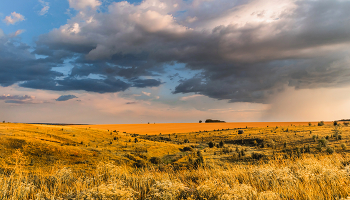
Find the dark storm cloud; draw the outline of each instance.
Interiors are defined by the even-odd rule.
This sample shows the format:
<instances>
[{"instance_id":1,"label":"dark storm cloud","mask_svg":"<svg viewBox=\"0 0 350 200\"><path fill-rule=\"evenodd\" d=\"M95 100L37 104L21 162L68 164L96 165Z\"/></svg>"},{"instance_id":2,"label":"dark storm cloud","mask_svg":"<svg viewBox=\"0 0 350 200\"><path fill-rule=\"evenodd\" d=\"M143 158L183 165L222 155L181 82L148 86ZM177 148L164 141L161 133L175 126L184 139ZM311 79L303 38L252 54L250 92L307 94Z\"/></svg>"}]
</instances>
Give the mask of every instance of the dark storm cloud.
<instances>
[{"instance_id":1,"label":"dark storm cloud","mask_svg":"<svg viewBox=\"0 0 350 200\"><path fill-rule=\"evenodd\" d=\"M1 97L0 95L0 100L5 100L5 103L20 104L29 104L33 103L32 100L34 100L35 97L33 96L25 95L21 96L17 95L2 95Z\"/></svg>"},{"instance_id":2,"label":"dark storm cloud","mask_svg":"<svg viewBox=\"0 0 350 200\"><path fill-rule=\"evenodd\" d=\"M14 39L6 36L0 37L0 85L6 87L18 82L31 80L35 80L39 78L53 78L62 74L60 73L51 71L52 63L41 63L40 61L36 60L34 55L29 52L29 46Z\"/></svg>"},{"instance_id":3,"label":"dark storm cloud","mask_svg":"<svg viewBox=\"0 0 350 200\"><path fill-rule=\"evenodd\" d=\"M82 90L101 93L124 91L130 87L152 87L161 85L160 81L149 79L144 80L135 78L141 75L152 75L152 73L140 73L138 67L132 67L124 68L108 65L104 62L91 62L87 61L83 64L77 62L69 77L64 77L62 73L55 71L55 67L63 66L64 59L69 59L79 54L64 50L53 50L44 46L40 46L30 53L30 47L14 38L3 36L0 39L0 85L6 87L18 83L20 86L29 88L60 91L77 90ZM107 75L109 76L99 79L95 79L84 77L91 74ZM112 77L113 75L132 79L124 81ZM36 59L35 54L43 55L43 58ZM18 101L12 99L6 101L13 101Z\"/></svg>"},{"instance_id":4,"label":"dark storm cloud","mask_svg":"<svg viewBox=\"0 0 350 200\"><path fill-rule=\"evenodd\" d=\"M28 100L33 99L33 97L28 95L18 96L20 95L2 95L1 97L0 95L0 100Z\"/></svg>"},{"instance_id":5,"label":"dark storm cloud","mask_svg":"<svg viewBox=\"0 0 350 200\"><path fill-rule=\"evenodd\" d=\"M79 14L63 26L39 37L35 53L48 57L33 61L33 55L28 52L28 47L11 45L14 53L18 47L26 60L13 65L18 67L20 73L2 72L0 76L4 75L4 79L0 79L0 84L4 86L19 82L21 87L62 91L69 90L82 90L101 93L123 91L131 87L145 88L159 86L162 82L153 78L143 79L144 76L155 77L164 74L164 66L179 63L185 64L187 70L200 70L196 76L186 79L181 78L179 85L175 88L174 93L196 93L219 99L227 99L233 102L254 102L265 103L269 97L282 91L287 87L302 88L337 87L349 84L350 62L348 56L350 52L350 2L338 0L314 1L280 1L287 6L275 8L277 1L269 7L263 7L271 1L258 0L246 1L230 1L226 0L212 1L162 1L162 6L145 1L139 5L133 5L126 2L112 3L106 13L87 13ZM60 65L66 59L71 59L70 63L74 66L70 74L65 77L59 77L60 73L51 70L53 64ZM0 71L11 68L0 67ZM101 78L92 79L93 75Z\"/></svg>"},{"instance_id":6,"label":"dark storm cloud","mask_svg":"<svg viewBox=\"0 0 350 200\"><path fill-rule=\"evenodd\" d=\"M137 80L133 80L133 87L141 88L150 87L156 87L160 85L162 83L158 80L152 79L135 79Z\"/></svg>"},{"instance_id":7,"label":"dark storm cloud","mask_svg":"<svg viewBox=\"0 0 350 200\"><path fill-rule=\"evenodd\" d=\"M99 79L92 79L88 78L80 79L70 78L66 78L62 80L47 80L43 79L39 80L28 81L24 83L20 84L20 86L29 88L40 89L59 91L80 90L84 90L90 92L104 93L113 92L119 92L127 89L132 86L127 83L112 77L113 78Z\"/></svg>"},{"instance_id":8,"label":"dark storm cloud","mask_svg":"<svg viewBox=\"0 0 350 200\"><path fill-rule=\"evenodd\" d=\"M57 101L67 101L71 99L77 98L79 98L74 95L62 95L55 100Z\"/></svg>"}]
</instances>

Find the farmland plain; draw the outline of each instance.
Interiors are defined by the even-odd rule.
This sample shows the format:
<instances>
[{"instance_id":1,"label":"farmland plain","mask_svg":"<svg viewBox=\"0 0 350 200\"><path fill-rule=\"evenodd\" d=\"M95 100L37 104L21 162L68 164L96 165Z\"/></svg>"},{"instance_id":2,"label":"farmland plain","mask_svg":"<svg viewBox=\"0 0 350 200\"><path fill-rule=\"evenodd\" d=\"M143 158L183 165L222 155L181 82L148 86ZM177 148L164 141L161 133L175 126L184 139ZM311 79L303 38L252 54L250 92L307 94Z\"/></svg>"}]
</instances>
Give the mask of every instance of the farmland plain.
<instances>
[{"instance_id":1,"label":"farmland plain","mask_svg":"<svg viewBox=\"0 0 350 200\"><path fill-rule=\"evenodd\" d=\"M147 199L294 199L347 199L350 195L350 156L348 147L350 143L348 122L329 122L324 124L299 122L287 122L285 123L231 123L209 124L167 124L66 126L52 125L5 123L0 123L0 199Z\"/></svg>"},{"instance_id":2,"label":"farmland plain","mask_svg":"<svg viewBox=\"0 0 350 200\"><path fill-rule=\"evenodd\" d=\"M185 133L201 131L208 131L216 129L225 129L250 128L262 128L270 126L271 127L281 126L302 125L307 125L310 123L313 125L317 125L318 122L239 122L235 123L166 123L134 124L116 124L94 125L76 125L72 127L89 128L93 128L107 130L118 130L122 132L134 133L142 135L148 134L149 135L153 135L161 133L164 134L181 133ZM333 122L325 122L325 124L330 124Z\"/></svg>"}]
</instances>

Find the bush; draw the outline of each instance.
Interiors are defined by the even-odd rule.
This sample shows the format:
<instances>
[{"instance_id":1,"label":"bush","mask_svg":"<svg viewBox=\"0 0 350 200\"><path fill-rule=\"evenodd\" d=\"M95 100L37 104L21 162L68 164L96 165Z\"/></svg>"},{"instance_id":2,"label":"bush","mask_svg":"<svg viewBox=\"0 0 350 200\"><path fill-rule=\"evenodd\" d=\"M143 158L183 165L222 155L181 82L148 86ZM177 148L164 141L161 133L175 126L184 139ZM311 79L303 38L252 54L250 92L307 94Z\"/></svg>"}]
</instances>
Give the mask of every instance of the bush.
<instances>
[{"instance_id":1,"label":"bush","mask_svg":"<svg viewBox=\"0 0 350 200\"><path fill-rule=\"evenodd\" d=\"M334 149L331 147L327 147L326 152L329 154L333 154L334 153Z\"/></svg>"},{"instance_id":2,"label":"bush","mask_svg":"<svg viewBox=\"0 0 350 200\"><path fill-rule=\"evenodd\" d=\"M213 148L215 146L215 142L214 144L211 140L208 144L209 146L209 148Z\"/></svg>"},{"instance_id":3,"label":"bush","mask_svg":"<svg viewBox=\"0 0 350 200\"><path fill-rule=\"evenodd\" d=\"M322 147L321 146L317 146L316 149L317 150L320 152L322 152Z\"/></svg>"},{"instance_id":4,"label":"bush","mask_svg":"<svg viewBox=\"0 0 350 200\"><path fill-rule=\"evenodd\" d=\"M243 149L241 149L240 154L241 156L245 156L245 153Z\"/></svg>"},{"instance_id":5,"label":"bush","mask_svg":"<svg viewBox=\"0 0 350 200\"><path fill-rule=\"evenodd\" d=\"M238 134L243 134L244 132L244 130L240 130L242 129L238 130Z\"/></svg>"},{"instance_id":6,"label":"bush","mask_svg":"<svg viewBox=\"0 0 350 200\"><path fill-rule=\"evenodd\" d=\"M233 151L226 147L221 151L225 154L227 154L231 152Z\"/></svg>"},{"instance_id":7,"label":"bush","mask_svg":"<svg viewBox=\"0 0 350 200\"><path fill-rule=\"evenodd\" d=\"M318 141L320 146L322 147L326 147L328 143L329 142L325 139L327 138L323 138L319 140Z\"/></svg>"},{"instance_id":8,"label":"bush","mask_svg":"<svg viewBox=\"0 0 350 200\"><path fill-rule=\"evenodd\" d=\"M252 159L258 160L262 159L265 155L260 153L257 153L253 152L252 155Z\"/></svg>"},{"instance_id":9,"label":"bush","mask_svg":"<svg viewBox=\"0 0 350 200\"><path fill-rule=\"evenodd\" d=\"M219 145L221 149L224 145L223 140L222 142L221 140L219 144Z\"/></svg>"},{"instance_id":10,"label":"bush","mask_svg":"<svg viewBox=\"0 0 350 200\"><path fill-rule=\"evenodd\" d=\"M322 122L318 122L318 126L323 126L324 125L324 121L320 121Z\"/></svg>"},{"instance_id":11,"label":"bush","mask_svg":"<svg viewBox=\"0 0 350 200\"><path fill-rule=\"evenodd\" d=\"M304 152L306 153L310 153L311 152L310 147L310 145L305 146L307 147L304 146Z\"/></svg>"},{"instance_id":12,"label":"bush","mask_svg":"<svg viewBox=\"0 0 350 200\"><path fill-rule=\"evenodd\" d=\"M147 166L147 163L143 160L137 160L135 164L134 162L134 167L139 168L143 168Z\"/></svg>"},{"instance_id":13,"label":"bush","mask_svg":"<svg viewBox=\"0 0 350 200\"><path fill-rule=\"evenodd\" d=\"M338 135L337 139L340 140L342 140L342 135Z\"/></svg>"},{"instance_id":14,"label":"bush","mask_svg":"<svg viewBox=\"0 0 350 200\"><path fill-rule=\"evenodd\" d=\"M182 151L192 151L193 149L191 147L187 146L183 148Z\"/></svg>"},{"instance_id":15,"label":"bush","mask_svg":"<svg viewBox=\"0 0 350 200\"><path fill-rule=\"evenodd\" d=\"M345 143L342 143L341 146L342 150L344 150L345 151L347 147Z\"/></svg>"},{"instance_id":16,"label":"bush","mask_svg":"<svg viewBox=\"0 0 350 200\"><path fill-rule=\"evenodd\" d=\"M160 164L161 163L161 159L158 157L151 157L150 160L151 163L154 164Z\"/></svg>"},{"instance_id":17,"label":"bush","mask_svg":"<svg viewBox=\"0 0 350 200\"><path fill-rule=\"evenodd\" d=\"M337 126L338 124L337 120L336 122L335 120L333 123L334 126Z\"/></svg>"}]
</instances>

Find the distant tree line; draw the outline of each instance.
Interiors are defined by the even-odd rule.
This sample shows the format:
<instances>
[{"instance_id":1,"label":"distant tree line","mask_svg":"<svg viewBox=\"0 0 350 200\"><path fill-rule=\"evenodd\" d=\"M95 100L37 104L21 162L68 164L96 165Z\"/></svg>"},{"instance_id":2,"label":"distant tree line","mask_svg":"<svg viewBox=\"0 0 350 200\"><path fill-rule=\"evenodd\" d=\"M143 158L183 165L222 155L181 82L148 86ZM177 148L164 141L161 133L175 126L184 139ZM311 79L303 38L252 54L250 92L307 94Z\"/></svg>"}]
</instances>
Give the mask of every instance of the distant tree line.
<instances>
[{"instance_id":1,"label":"distant tree line","mask_svg":"<svg viewBox=\"0 0 350 200\"><path fill-rule=\"evenodd\" d=\"M210 119L208 119L204 122L207 123L225 123L225 121L216 120Z\"/></svg>"}]
</instances>

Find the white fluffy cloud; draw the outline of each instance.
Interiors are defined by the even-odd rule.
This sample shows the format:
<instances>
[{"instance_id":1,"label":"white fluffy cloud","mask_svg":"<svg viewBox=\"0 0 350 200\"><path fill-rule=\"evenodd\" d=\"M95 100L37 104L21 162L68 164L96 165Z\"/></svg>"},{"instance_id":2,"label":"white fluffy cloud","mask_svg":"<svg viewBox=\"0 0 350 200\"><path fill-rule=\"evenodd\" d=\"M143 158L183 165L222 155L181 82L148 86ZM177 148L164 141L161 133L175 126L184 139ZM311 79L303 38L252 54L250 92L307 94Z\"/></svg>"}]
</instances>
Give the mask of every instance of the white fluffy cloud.
<instances>
[{"instance_id":1,"label":"white fluffy cloud","mask_svg":"<svg viewBox=\"0 0 350 200\"><path fill-rule=\"evenodd\" d=\"M40 4L42 5L42 9L40 10L39 15L45 15L48 11L50 8L49 3L42 0L39 0Z\"/></svg>"},{"instance_id":2,"label":"white fluffy cloud","mask_svg":"<svg viewBox=\"0 0 350 200\"><path fill-rule=\"evenodd\" d=\"M17 36L23 33L24 32L26 31L24 30L20 30L22 29L18 30L14 33L13 32L13 36Z\"/></svg>"},{"instance_id":3,"label":"white fluffy cloud","mask_svg":"<svg viewBox=\"0 0 350 200\"><path fill-rule=\"evenodd\" d=\"M11 15L5 17L4 21L7 25L12 24L14 24L18 22L26 20L25 19L25 17L19 13L13 12L12 11Z\"/></svg>"},{"instance_id":4,"label":"white fluffy cloud","mask_svg":"<svg viewBox=\"0 0 350 200\"><path fill-rule=\"evenodd\" d=\"M88 7L92 8L93 9L94 9L102 4L101 3L101 2L97 0L68 0L69 2L70 7L75 9L78 10L83 10L87 8Z\"/></svg>"}]
</instances>

